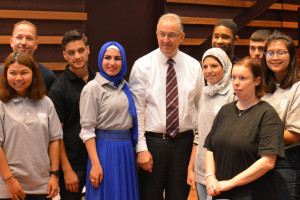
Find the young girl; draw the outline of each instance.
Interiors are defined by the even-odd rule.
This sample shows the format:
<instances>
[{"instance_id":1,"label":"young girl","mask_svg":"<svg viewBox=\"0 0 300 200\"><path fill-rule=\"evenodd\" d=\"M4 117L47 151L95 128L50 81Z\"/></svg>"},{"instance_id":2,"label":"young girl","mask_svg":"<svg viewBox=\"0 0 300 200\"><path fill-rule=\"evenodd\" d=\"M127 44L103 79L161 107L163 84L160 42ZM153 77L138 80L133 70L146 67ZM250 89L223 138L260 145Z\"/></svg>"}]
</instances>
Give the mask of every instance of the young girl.
<instances>
[{"instance_id":1,"label":"young girl","mask_svg":"<svg viewBox=\"0 0 300 200\"><path fill-rule=\"evenodd\" d=\"M207 196L205 178L205 168L204 161L206 149L203 148L204 140L211 128L213 121L221 106L234 100L234 95L231 83L231 69L232 65L226 53L222 49L218 48L211 48L204 53L202 60L202 68L203 74L207 82L207 86L204 87L204 93L201 98L199 105L198 122L198 138L193 142L198 144L198 146L194 145L193 149L193 153L190 161L188 173L188 184L193 185L195 184L193 179L195 179L197 189L198 197L202 200L210 199L212 198Z\"/></svg>"},{"instance_id":2,"label":"young girl","mask_svg":"<svg viewBox=\"0 0 300 200\"><path fill-rule=\"evenodd\" d=\"M275 171L278 177L279 192L282 200L293 200L300 199L300 119L300 84L297 69L297 57L293 41L290 37L282 33L276 31L268 38L265 48L266 52L262 64L265 71L266 81L268 88L268 93L262 98L271 104L278 113L284 125L285 158L278 158L275 167Z\"/></svg>"},{"instance_id":3,"label":"young girl","mask_svg":"<svg viewBox=\"0 0 300 200\"><path fill-rule=\"evenodd\" d=\"M96 75L94 80L89 82L84 88L81 94L80 105L81 124L82 128L80 136L85 143L89 155L87 171L86 196L86 200L135 200L139 199L138 192L136 164L134 147L137 141L137 119L135 107L130 91L123 77L126 74L127 68L125 52L122 46L116 42L108 42L102 46L99 55L98 64L101 72Z\"/></svg>"},{"instance_id":4,"label":"young girl","mask_svg":"<svg viewBox=\"0 0 300 200\"><path fill-rule=\"evenodd\" d=\"M15 52L10 54L6 60L4 68L1 75L0 86L0 170L1 177L0 182L0 199L31 199L46 200L46 198L52 198L57 195L58 191L59 148L59 139L62 138L62 131L59 120L54 107L50 99L45 96L45 87L38 68L34 60L29 54L22 52Z\"/></svg>"}]
</instances>

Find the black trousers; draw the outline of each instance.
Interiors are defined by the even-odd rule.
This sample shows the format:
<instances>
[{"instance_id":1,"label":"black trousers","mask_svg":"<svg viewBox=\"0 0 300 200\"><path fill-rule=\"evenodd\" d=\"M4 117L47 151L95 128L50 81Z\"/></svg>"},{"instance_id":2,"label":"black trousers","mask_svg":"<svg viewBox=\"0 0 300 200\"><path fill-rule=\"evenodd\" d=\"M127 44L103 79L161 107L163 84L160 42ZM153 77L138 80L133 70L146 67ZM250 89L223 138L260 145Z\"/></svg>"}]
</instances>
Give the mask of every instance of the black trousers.
<instances>
[{"instance_id":1,"label":"black trousers","mask_svg":"<svg viewBox=\"0 0 300 200\"><path fill-rule=\"evenodd\" d=\"M189 194L190 187L187 184L187 170L190 158L193 142L194 135L192 131L188 131L190 132L183 137L168 140L164 140L161 138L146 135L146 140L148 149L152 155L153 159L153 166L152 173L139 169L139 184L140 194L141 200L163 200L163 191L165 191L165 200L186 200Z\"/></svg>"},{"instance_id":2,"label":"black trousers","mask_svg":"<svg viewBox=\"0 0 300 200\"><path fill-rule=\"evenodd\" d=\"M30 194L26 194L26 196L25 200L51 200L49 199L45 198L49 195L45 194L39 195ZM3 200L11 200L11 198L7 198L9 199L0 199Z\"/></svg>"}]
</instances>

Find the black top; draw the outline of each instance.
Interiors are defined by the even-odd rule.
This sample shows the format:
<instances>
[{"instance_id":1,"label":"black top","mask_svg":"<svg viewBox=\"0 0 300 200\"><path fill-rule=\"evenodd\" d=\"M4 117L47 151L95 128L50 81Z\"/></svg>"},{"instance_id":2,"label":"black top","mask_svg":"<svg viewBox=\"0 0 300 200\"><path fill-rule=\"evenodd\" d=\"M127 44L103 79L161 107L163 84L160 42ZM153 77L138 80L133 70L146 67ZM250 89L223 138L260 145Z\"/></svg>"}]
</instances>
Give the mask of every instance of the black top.
<instances>
[{"instance_id":1,"label":"black top","mask_svg":"<svg viewBox=\"0 0 300 200\"><path fill-rule=\"evenodd\" d=\"M80 95L83 88L86 84L82 78L80 78L76 75L69 69L69 65L67 65L64 71L54 83L49 92L48 95L53 102L60 120L63 125L63 138L68 159L74 171L79 170L85 170L87 163L87 152L84 144L80 138L79 134L81 130L80 119L79 105ZM88 82L94 79L96 74L89 65L88 67L89 73Z\"/></svg>"},{"instance_id":2,"label":"black top","mask_svg":"<svg viewBox=\"0 0 300 200\"><path fill-rule=\"evenodd\" d=\"M36 64L38 65L42 78L43 76L43 80L47 91L49 91L52 85L56 79L56 76L52 70L39 63ZM0 75L4 67L4 65L1 65L0 68Z\"/></svg>"},{"instance_id":3,"label":"black top","mask_svg":"<svg viewBox=\"0 0 300 200\"><path fill-rule=\"evenodd\" d=\"M235 63L241 60L234 54L233 60L232 61L232 65L237 64Z\"/></svg>"},{"instance_id":4,"label":"black top","mask_svg":"<svg viewBox=\"0 0 300 200\"><path fill-rule=\"evenodd\" d=\"M212 151L214 155L216 174L216 178L219 180L228 180L245 170L258 160L262 154L276 154L281 157L284 157L284 141L283 137L284 129L283 125L275 109L266 102L262 101L243 112L241 116L239 116L239 111L236 105L237 101L225 105L221 108L215 119L211 130L205 141L205 146L208 150ZM221 198L235 200L267 200L277 199L276 190L275 178L273 170L271 170L258 179L246 185L238 187L226 192L222 192L217 198Z\"/></svg>"},{"instance_id":5,"label":"black top","mask_svg":"<svg viewBox=\"0 0 300 200\"><path fill-rule=\"evenodd\" d=\"M40 70L40 72L43 78L45 86L47 91L49 92L50 89L52 85L55 81L56 80L56 76L53 71L43 65L39 63L37 63L38 66Z\"/></svg>"}]
</instances>

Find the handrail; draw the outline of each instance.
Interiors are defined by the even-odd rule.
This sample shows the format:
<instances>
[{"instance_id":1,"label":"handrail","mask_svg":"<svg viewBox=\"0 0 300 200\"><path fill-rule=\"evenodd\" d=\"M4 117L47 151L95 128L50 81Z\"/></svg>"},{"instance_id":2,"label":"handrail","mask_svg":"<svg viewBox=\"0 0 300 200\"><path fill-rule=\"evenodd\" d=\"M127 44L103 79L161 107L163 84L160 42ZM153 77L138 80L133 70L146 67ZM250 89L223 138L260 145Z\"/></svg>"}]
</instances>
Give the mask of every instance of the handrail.
<instances>
[{"instance_id":1,"label":"handrail","mask_svg":"<svg viewBox=\"0 0 300 200\"><path fill-rule=\"evenodd\" d=\"M21 10L0 10L0 18L19 19L32 19L51 20L79 20L86 21L87 19L87 13L85 12L69 12L49 11L41 11Z\"/></svg>"},{"instance_id":2,"label":"handrail","mask_svg":"<svg viewBox=\"0 0 300 200\"><path fill-rule=\"evenodd\" d=\"M43 62L39 63L54 71L63 70L66 68L64 67L68 64L65 62ZM0 65L2 65L5 63L0 63Z\"/></svg>"},{"instance_id":3,"label":"handrail","mask_svg":"<svg viewBox=\"0 0 300 200\"><path fill-rule=\"evenodd\" d=\"M192 4L207 5L218 6L237 7L248 8L252 6L255 2L251 1L230 0L166 0L167 3L173 3ZM269 9L278 10L282 10L282 6L283 6L283 10L292 11L297 11L299 6L300 5L290 4L285 4L275 3L269 7Z\"/></svg>"},{"instance_id":4,"label":"handrail","mask_svg":"<svg viewBox=\"0 0 300 200\"><path fill-rule=\"evenodd\" d=\"M282 21L284 22L279 21L275 21L257 20L252 20L251 22L246 25L246 26L257 27L269 27L278 28L282 27L287 28L298 28L298 22L294 22ZM193 17L181 17L183 24L187 24L204 25L214 25L222 18L211 18Z\"/></svg>"},{"instance_id":5,"label":"handrail","mask_svg":"<svg viewBox=\"0 0 300 200\"><path fill-rule=\"evenodd\" d=\"M194 46L200 45L208 39L202 38L185 38L183 42L182 41L181 45ZM248 46L250 42L250 40L248 39L239 39L237 44L235 45L240 46ZM295 46L298 46L298 40L293 40Z\"/></svg>"},{"instance_id":6,"label":"handrail","mask_svg":"<svg viewBox=\"0 0 300 200\"><path fill-rule=\"evenodd\" d=\"M62 36L38 36L38 43L41 44L61 44L62 38ZM0 44L9 44L10 42L10 40L11 36L4 35L0 35Z\"/></svg>"}]
</instances>

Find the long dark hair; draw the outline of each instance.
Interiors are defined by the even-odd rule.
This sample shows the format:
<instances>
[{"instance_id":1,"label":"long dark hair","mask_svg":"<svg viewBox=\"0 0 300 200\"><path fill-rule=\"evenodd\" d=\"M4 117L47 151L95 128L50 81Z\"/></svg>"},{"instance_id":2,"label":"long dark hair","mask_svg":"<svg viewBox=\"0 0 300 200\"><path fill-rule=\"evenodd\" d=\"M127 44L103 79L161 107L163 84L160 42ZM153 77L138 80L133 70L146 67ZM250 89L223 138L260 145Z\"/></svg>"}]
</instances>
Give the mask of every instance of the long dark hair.
<instances>
[{"instance_id":1,"label":"long dark hair","mask_svg":"<svg viewBox=\"0 0 300 200\"><path fill-rule=\"evenodd\" d=\"M11 100L13 98L17 96L17 94L15 90L8 84L7 76L7 72L10 65L14 63L18 63L23 65L26 66L32 70L32 82L30 86L28 87L27 96L30 99L35 100L39 100L43 98L46 94L46 90L38 67L32 56L27 53L23 52L13 52L7 57L3 70L1 74L0 83L0 100L3 102L7 102Z\"/></svg>"},{"instance_id":2,"label":"long dark hair","mask_svg":"<svg viewBox=\"0 0 300 200\"><path fill-rule=\"evenodd\" d=\"M265 51L267 51L267 49L271 42L278 40L283 41L283 42L286 46L290 55L290 60L288 68L288 72L287 74L281 82L279 87L283 89L285 89L291 86L295 83L299 81L298 71L297 60L297 56L294 44L292 39L288 36L276 30L269 37L265 46ZM276 89L276 78L274 73L267 65L266 60L266 56L264 55L262 64L262 68L264 69L265 74L265 78L266 84L268 88L267 92L270 93L274 93Z\"/></svg>"}]
</instances>

